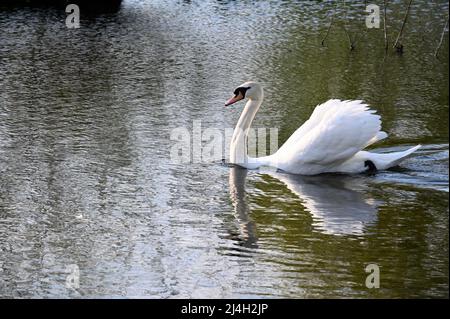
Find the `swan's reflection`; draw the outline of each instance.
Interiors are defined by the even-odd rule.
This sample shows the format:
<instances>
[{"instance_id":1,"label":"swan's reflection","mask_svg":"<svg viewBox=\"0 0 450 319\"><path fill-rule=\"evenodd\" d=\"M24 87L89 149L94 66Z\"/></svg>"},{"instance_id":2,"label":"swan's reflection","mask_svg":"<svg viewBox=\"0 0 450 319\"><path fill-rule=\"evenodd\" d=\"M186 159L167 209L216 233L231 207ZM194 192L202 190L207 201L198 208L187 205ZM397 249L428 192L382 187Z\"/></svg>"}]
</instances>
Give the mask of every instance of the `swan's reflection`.
<instances>
[{"instance_id":1,"label":"swan's reflection","mask_svg":"<svg viewBox=\"0 0 450 319\"><path fill-rule=\"evenodd\" d=\"M234 208L235 217L239 227L239 236L242 246L247 247L256 247L256 241L257 241L255 225L249 216L249 207L246 196L245 183L248 170L237 166L233 166L230 171L229 180L230 197Z\"/></svg>"},{"instance_id":2,"label":"swan's reflection","mask_svg":"<svg viewBox=\"0 0 450 319\"><path fill-rule=\"evenodd\" d=\"M339 235L348 234L362 234L366 225L373 223L377 217L378 207L379 203L372 199L364 197L363 192L367 185L367 177L336 175L302 176L275 172L268 174L284 183L288 189L298 196L301 200L303 205L313 216L315 220L315 226L322 231L329 234Z\"/></svg>"},{"instance_id":3,"label":"swan's reflection","mask_svg":"<svg viewBox=\"0 0 450 319\"><path fill-rule=\"evenodd\" d=\"M336 235L363 234L366 226L376 221L379 203L371 198L365 191L368 187L369 178L362 176L328 175L308 176L293 175L269 170L264 173L282 182L293 193L300 199L305 209L313 215L315 228L324 233ZM233 166L230 173L230 194L235 210L236 217L243 229L242 233L256 241L254 225L248 217L249 209L245 195L245 181L247 170Z\"/></svg>"}]
</instances>

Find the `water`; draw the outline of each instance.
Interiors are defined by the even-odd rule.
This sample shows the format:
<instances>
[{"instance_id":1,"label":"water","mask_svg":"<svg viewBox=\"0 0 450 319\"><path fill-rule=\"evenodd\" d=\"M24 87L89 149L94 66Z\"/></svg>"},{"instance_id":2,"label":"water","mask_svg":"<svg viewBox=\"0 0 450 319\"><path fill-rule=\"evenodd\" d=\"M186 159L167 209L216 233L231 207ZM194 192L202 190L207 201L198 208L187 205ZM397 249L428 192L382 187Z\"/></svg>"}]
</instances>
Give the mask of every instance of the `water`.
<instances>
[{"instance_id":1,"label":"water","mask_svg":"<svg viewBox=\"0 0 450 319\"><path fill-rule=\"evenodd\" d=\"M405 54L383 53L383 30L365 29L361 4L347 1L349 36L357 35L356 49L351 53L342 26L344 7L338 6L340 18L321 47L334 3L279 1L238 2L230 1L123 1L121 11L88 18L82 16L80 29L65 29L65 11L53 8L7 8L0 11L0 297L40 297L132 297L161 298L206 297L377 298L448 297L448 38L447 34L437 60L434 54L449 6L444 1L413 3L403 41ZM226 108L222 105L238 84L251 79L263 83L266 97L253 126L279 128L280 144L309 116L316 105L330 98L364 99L377 110L390 137L375 146L378 152L401 150L421 142L423 148L398 168L373 175L304 177L272 172L248 171L216 162L177 164L170 162L170 132L177 127L192 129L193 121L201 121L202 127L229 128L235 125L243 105ZM389 5L388 35L392 41L400 27L404 4L396 2ZM380 289L366 289L366 264L377 263L381 272ZM79 272L79 286L70 279Z\"/></svg>"}]
</instances>

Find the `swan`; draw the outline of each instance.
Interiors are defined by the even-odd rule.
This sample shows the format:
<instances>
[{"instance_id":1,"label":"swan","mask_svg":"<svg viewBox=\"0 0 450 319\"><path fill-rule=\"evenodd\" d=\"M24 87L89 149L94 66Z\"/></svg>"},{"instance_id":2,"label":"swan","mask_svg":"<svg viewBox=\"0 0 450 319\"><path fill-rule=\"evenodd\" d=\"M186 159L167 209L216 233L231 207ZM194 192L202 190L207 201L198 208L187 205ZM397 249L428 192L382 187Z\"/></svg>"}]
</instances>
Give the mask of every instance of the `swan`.
<instances>
[{"instance_id":1,"label":"swan","mask_svg":"<svg viewBox=\"0 0 450 319\"><path fill-rule=\"evenodd\" d=\"M242 84L234 90L234 96L224 104L228 106L241 100L248 99L232 135L230 146L230 163L250 169L256 169L262 166L266 166L281 170L288 173L306 175L314 175L324 173L344 173L351 174L384 170L397 165L420 147L421 144L401 152L381 153L373 153L362 150L366 147L387 137L387 133L381 130L381 118L361 100L344 100L332 99L317 106L308 120L296 130L274 154L267 156L255 158L249 157L247 153L247 138L251 124L264 98L263 88L260 84L250 81Z\"/></svg>"}]
</instances>

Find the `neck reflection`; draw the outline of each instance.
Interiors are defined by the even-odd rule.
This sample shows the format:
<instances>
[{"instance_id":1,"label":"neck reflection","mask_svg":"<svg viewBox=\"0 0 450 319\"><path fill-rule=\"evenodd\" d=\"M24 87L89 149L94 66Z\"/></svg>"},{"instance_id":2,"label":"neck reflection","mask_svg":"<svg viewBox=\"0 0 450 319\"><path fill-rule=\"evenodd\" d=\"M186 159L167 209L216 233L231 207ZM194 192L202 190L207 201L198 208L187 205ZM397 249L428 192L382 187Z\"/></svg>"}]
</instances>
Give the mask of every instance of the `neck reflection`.
<instances>
[{"instance_id":1,"label":"neck reflection","mask_svg":"<svg viewBox=\"0 0 450 319\"><path fill-rule=\"evenodd\" d=\"M249 207L245 189L245 185L247 174L247 169L236 166L230 167L229 184L230 197L234 208L234 215L239 227L239 233L238 238L242 246L249 248L256 248L257 237L256 234L256 227L254 221L249 217L250 209Z\"/></svg>"}]
</instances>

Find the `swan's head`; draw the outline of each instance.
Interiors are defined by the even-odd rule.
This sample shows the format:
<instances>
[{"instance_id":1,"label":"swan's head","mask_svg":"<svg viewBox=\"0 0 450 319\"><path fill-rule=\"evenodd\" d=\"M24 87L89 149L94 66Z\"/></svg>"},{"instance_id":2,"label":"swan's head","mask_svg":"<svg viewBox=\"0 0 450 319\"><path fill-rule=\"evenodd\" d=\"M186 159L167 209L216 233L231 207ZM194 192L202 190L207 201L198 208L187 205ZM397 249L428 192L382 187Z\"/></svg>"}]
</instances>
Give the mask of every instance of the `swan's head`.
<instances>
[{"instance_id":1,"label":"swan's head","mask_svg":"<svg viewBox=\"0 0 450 319\"><path fill-rule=\"evenodd\" d=\"M244 83L237 87L234 91L234 96L228 100L225 104L225 106L227 106L235 103L239 101L247 98L251 100L261 100L263 97L263 91L262 86L255 82L253 82L249 81Z\"/></svg>"}]
</instances>

